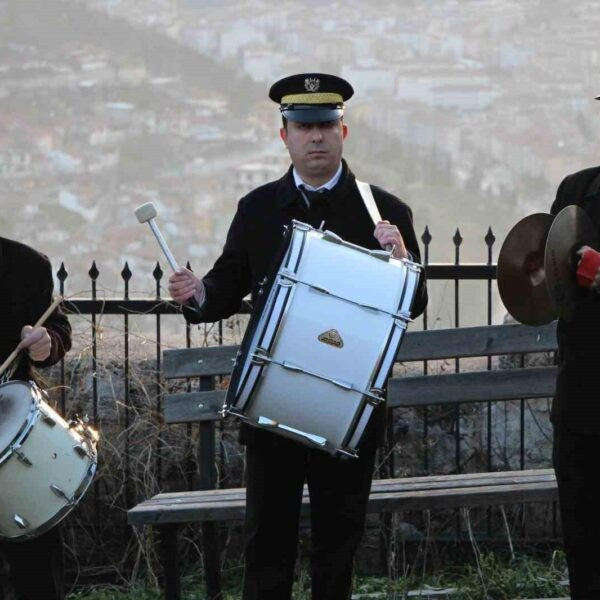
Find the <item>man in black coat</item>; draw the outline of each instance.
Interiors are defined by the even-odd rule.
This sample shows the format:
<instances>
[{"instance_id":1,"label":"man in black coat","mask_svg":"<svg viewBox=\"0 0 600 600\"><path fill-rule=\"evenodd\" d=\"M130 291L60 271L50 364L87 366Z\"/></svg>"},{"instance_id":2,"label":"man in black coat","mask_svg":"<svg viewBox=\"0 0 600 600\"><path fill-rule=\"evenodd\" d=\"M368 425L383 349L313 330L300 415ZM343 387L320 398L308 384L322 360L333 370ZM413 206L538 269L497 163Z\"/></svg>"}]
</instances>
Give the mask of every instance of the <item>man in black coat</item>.
<instances>
[{"instance_id":1,"label":"man in black coat","mask_svg":"<svg viewBox=\"0 0 600 600\"><path fill-rule=\"evenodd\" d=\"M600 599L600 567L594 550L600 537L600 495L597 490L598 452L600 445L600 356L599 347L600 317L600 297L598 293L600 278L599 271L590 289L580 287L572 320L559 319L557 331L559 353L556 392L551 414L554 430L554 463L558 486L562 527L570 580L571 598L579 600ZM577 205L587 213L600 233L600 167L595 167L567 176L560 185L550 212L555 215L568 205Z\"/></svg>"},{"instance_id":2,"label":"man in black coat","mask_svg":"<svg viewBox=\"0 0 600 600\"><path fill-rule=\"evenodd\" d=\"M49 316L44 325L36 328L32 327L51 304L53 299L53 282L50 262L46 257L26 245L0 237L0 363L1 365L18 345L21 350L17 366L10 378L14 380L29 380L33 378L33 367L43 368L57 363L71 347L71 329L67 318L58 308ZM60 600L64 599L62 540L58 526L39 537L27 542L0 542L0 600L5 600L1 574L8 572L8 580L16 592L18 600ZM0 492L0 511L2 501Z\"/></svg>"},{"instance_id":3,"label":"man in black coat","mask_svg":"<svg viewBox=\"0 0 600 600\"><path fill-rule=\"evenodd\" d=\"M343 119L344 102L354 93L349 83L335 76L313 73L290 76L275 83L270 90L270 98L279 104L283 119L280 136L290 154L292 165L283 178L257 188L241 199L229 230L223 252L207 275L201 280L183 268L170 277L169 290L174 300L182 304L194 296L201 306L200 315L185 307L184 313L189 322L214 321L229 317L239 310L241 301L249 292L256 301L261 281L270 271L283 239L284 227L294 219L333 231L345 240L366 248L379 249L392 244L395 257L421 260L409 207L393 195L377 187L371 187L382 220L374 226L348 165L342 158L343 142L349 131ZM382 438L385 414L382 408L373 416L362 438L357 459L343 460L264 430L241 424L240 440L246 445L247 491L244 600L285 600L290 598L298 543L298 526L303 484L308 481L311 501L312 549L312 593L315 600L342 600L350 597L353 559L362 535L376 452ZM421 281L413 308L413 317L423 312L427 300L426 287Z\"/></svg>"}]
</instances>

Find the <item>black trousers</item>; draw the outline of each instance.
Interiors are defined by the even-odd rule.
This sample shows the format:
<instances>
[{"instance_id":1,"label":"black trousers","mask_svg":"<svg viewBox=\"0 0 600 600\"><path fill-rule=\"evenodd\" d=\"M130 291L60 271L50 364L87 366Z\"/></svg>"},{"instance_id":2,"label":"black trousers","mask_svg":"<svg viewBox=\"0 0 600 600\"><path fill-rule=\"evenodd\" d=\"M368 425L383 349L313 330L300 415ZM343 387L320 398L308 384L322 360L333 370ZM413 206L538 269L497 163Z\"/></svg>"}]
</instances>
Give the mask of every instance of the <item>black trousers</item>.
<instances>
[{"instance_id":1,"label":"black trousers","mask_svg":"<svg viewBox=\"0 0 600 600\"><path fill-rule=\"evenodd\" d=\"M353 560L362 536L375 459L376 447L361 448L358 459L333 457L321 450L308 448L296 442L266 432L246 448L247 487L245 568L243 600L290 600L298 543L300 510L303 487L306 480L310 490L312 544L311 567L313 600L347 600L351 596Z\"/></svg>"},{"instance_id":2,"label":"black trousers","mask_svg":"<svg viewBox=\"0 0 600 600\"><path fill-rule=\"evenodd\" d=\"M559 424L555 424L553 456L558 486L560 509L565 549L569 572L571 596L573 600L598 600L600 596L600 559L594 550L600 539L600 494L598 486L598 460L600 448L600 435L573 432Z\"/></svg>"},{"instance_id":3,"label":"black trousers","mask_svg":"<svg viewBox=\"0 0 600 600\"><path fill-rule=\"evenodd\" d=\"M38 538L25 542L8 542L0 543L0 573L4 574L0 579L0 600L10 597L6 588L8 584L16 594L17 600L63 600L65 596L64 585L63 544L60 524Z\"/></svg>"}]
</instances>

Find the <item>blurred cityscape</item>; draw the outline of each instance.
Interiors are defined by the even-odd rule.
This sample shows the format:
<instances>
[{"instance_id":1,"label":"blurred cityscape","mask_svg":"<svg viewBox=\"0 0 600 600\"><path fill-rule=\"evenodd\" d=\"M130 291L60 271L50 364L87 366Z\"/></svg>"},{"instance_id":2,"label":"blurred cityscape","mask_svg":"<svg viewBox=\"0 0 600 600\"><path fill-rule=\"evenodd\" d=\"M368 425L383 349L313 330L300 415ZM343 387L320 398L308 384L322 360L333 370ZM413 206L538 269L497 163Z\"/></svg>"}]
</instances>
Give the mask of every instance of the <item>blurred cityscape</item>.
<instances>
[{"instance_id":1,"label":"blurred cityscape","mask_svg":"<svg viewBox=\"0 0 600 600\"><path fill-rule=\"evenodd\" d=\"M345 153L356 175L396 193L412 206L419 236L427 225L433 237L430 261L454 261L453 233L460 226L462 260L485 263L488 251L483 239L490 225L496 235L495 256L508 229L527 213L548 211L558 184L567 173L596 164L600 156L597 95L600 91L599 4L591 1L541 0L446 0L385 2L289 0L0 0L0 235L28 243L48 254L56 267L65 262L70 294L90 289L86 274L94 259L100 272L99 284L110 296L122 289L118 276L126 260L133 272L132 294L153 293L151 273L157 260L165 262L149 231L132 214L137 206L152 200L159 210L159 223L177 258L202 273L218 255L238 199L256 185L280 177L290 163L276 131L280 125L278 109L267 97L267 89L276 79L295 72L325 71L339 74L352 82L356 95L348 102L346 120L351 128Z\"/></svg>"}]
</instances>

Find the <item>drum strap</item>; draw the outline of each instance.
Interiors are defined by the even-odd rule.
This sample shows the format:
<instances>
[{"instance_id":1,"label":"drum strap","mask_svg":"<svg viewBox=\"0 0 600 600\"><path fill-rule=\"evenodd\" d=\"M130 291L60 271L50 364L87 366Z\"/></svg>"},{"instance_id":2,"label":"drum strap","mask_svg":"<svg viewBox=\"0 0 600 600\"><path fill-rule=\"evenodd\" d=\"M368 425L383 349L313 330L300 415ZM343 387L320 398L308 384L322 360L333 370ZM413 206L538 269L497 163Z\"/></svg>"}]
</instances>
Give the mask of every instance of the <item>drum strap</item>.
<instances>
[{"instance_id":1,"label":"drum strap","mask_svg":"<svg viewBox=\"0 0 600 600\"><path fill-rule=\"evenodd\" d=\"M378 209L372 192L371 187L368 183L355 179L357 186L366 208L375 226L378 222L382 220L380 213Z\"/></svg>"}]
</instances>

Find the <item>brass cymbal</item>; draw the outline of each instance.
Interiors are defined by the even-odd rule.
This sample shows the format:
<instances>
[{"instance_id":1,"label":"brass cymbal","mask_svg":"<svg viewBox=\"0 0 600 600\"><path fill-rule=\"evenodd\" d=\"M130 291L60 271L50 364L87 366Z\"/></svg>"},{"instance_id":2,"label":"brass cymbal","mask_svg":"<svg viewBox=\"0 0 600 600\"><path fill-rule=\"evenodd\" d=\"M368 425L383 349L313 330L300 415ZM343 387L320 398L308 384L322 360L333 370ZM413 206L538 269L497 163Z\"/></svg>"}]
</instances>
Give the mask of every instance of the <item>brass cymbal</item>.
<instances>
[{"instance_id":1,"label":"brass cymbal","mask_svg":"<svg viewBox=\"0 0 600 600\"><path fill-rule=\"evenodd\" d=\"M585 211L578 206L570 205L561 210L555 218L547 235L545 254L545 267L548 292L561 317L567 320L572 319L577 298L581 295L582 291L577 283L576 276L577 265L579 258L576 252L581 246L586 245L594 249L599 249L599 237L597 229Z\"/></svg>"},{"instance_id":2,"label":"brass cymbal","mask_svg":"<svg viewBox=\"0 0 600 600\"><path fill-rule=\"evenodd\" d=\"M553 216L545 213L535 213L522 219L511 229L503 243L498 257L497 270L498 289L502 300L507 310L518 322L528 325L540 325L548 323L555 319L558 313L547 288L544 257L547 236L553 222Z\"/></svg>"}]
</instances>

